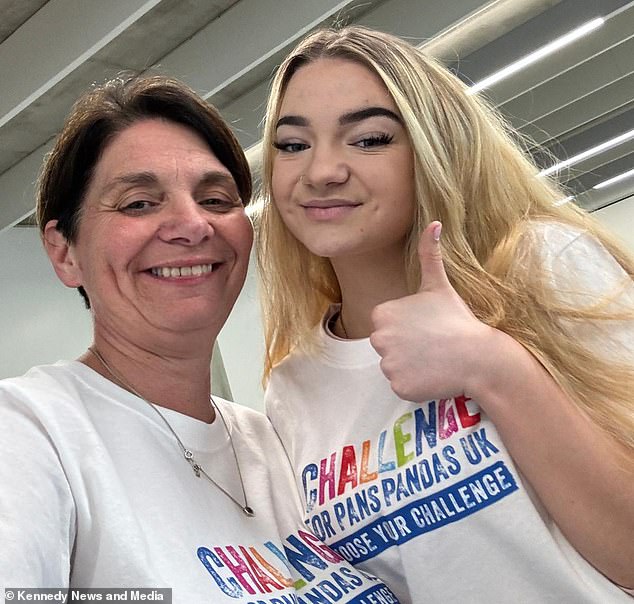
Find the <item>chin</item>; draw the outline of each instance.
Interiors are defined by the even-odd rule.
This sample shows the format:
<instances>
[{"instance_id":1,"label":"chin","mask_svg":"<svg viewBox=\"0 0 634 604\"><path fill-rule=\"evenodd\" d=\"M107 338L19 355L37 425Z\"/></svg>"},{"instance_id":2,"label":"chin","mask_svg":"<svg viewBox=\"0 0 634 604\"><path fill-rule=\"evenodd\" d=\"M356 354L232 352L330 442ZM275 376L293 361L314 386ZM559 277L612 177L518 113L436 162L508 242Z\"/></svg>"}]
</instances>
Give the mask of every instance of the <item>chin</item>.
<instances>
[{"instance_id":1,"label":"chin","mask_svg":"<svg viewBox=\"0 0 634 604\"><path fill-rule=\"evenodd\" d=\"M212 308L207 305L203 308L182 308L177 311L166 312L163 317L163 323L169 330L177 332L217 332L224 324L228 317L230 311L220 307L223 305L214 305Z\"/></svg>"},{"instance_id":2,"label":"chin","mask_svg":"<svg viewBox=\"0 0 634 604\"><path fill-rule=\"evenodd\" d=\"M309 241L304 244L311 253L319 257L326 258L332 258L354 254L356 246L352 245L350 241L324 241L323 239L319 241Z\"/></svg>"}]
</instances>

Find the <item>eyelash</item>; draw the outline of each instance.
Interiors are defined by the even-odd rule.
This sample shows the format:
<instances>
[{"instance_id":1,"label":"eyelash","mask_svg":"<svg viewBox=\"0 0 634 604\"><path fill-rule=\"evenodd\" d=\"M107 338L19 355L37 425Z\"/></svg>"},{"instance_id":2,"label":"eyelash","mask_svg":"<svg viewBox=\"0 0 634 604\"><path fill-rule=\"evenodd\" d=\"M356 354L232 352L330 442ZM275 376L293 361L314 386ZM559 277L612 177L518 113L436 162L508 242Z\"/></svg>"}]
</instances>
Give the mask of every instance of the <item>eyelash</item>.
<instances>
[{"instance_id":1,"label":"eyelash","mask_svg":"<svg viewBox=\"0 0 634 604\"><path fill-rule=\"evenodd\" d=\"M203 200L198 203L203 206L209 207L214 211L227 211L242 205L242 201L239 198L235 200L215 197L211 197Z\"/></svg>"},{"instance_id":2,"label":"eyelash","mask_svg":"<svg viewBox=\"0 0 634 604\"><path fill-rule=\"evenodd\" d=\"M134 200L128 203L121 205L119 209L120 211L130 213L142 213L151 209L157 205L156 203L148 200L138 199L140 200ZM132 207L139 204L143 204L143 207Z\"/></svg>"},{"instance_id":3,"label":"eyelash","mask_svg":"<svg viewBox=\"0 0 634 604\"><path fill-rule=\"evenodd\" d=\"M363 149L387 145L391 143L393 139L393 135L385 133L377 134L366 136L352 143L352 145ZM308 144L296 142L287 143L275 141L272 146L279 151L292 154L306 150L309 146Z\"/></svg>"},{"instance_id":4,"label":"eyelash","mask_svg":"<svg viewBox=\"0 0 634 604\"><path fill-rule=\"evenodd\" d=\"M286 143L274 142L273 147L279 151L283 152L292 153L296 153L304 150L308 148L308 145L301 143Z\"/></svg>"},{"instance_id":5,"label":"eyelash","mask_svg":"<svg viewBox=\"0 0 634 604\"><path fill-rule=\"evenodd\" d=\"M387 145L391 143L393 139L393 135L385 133L376 134L364 137L355 142L354 145L363 148L370 148L370 147Z\"/></svg>"}]
</instances>

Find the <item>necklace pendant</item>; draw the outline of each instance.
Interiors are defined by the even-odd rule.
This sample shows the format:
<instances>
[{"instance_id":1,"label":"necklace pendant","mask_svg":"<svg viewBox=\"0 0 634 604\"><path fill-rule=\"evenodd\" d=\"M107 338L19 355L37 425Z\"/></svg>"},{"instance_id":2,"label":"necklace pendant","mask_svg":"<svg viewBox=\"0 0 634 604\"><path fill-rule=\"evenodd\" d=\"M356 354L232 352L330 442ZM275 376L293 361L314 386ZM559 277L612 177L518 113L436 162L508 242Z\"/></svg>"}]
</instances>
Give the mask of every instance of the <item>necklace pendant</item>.
<instances>
[{"instance_id":1,"label":"necklace pendant","mask_svg":"<svg viewBox=\"0 0 634 604\"><path fill-rule=\"evenodd\" d=\"M255 512L254 511L250 506L246 505L242 508L242 510L247 517L253 517L255 516Z\"/></svg>"},{"instance_id":2,"label":"necklace pendant","mask_svg":"<svg viewBox=\"0 0 634 604\"><path fill-rule=\"evenodd\" d=\"M194 473L196 477L200 478L201 472L201 468L196 462L194 458L191 450L185 449L183 452L184 457L188 462L191 466Z\"/></svg>"}]
</instances>

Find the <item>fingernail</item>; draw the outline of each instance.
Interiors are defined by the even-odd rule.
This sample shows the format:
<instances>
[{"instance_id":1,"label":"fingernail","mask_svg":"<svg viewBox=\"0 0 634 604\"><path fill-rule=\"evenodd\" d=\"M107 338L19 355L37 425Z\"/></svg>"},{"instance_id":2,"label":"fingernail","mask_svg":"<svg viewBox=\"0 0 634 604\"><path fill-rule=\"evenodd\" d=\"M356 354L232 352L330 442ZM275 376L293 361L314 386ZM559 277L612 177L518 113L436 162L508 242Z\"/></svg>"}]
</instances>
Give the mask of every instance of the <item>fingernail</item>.
<instances>
[{"instance_id":1,"label":"fingernail","mask_svg":"<svg viewBox=\"0 0 634 604\"><path fill-rule=\"evenodd\" d=\"M433 231L433 237L436 242L440 240L442 228L442 223L439 222L434 226Z\"/></svg>"}]
</instances>

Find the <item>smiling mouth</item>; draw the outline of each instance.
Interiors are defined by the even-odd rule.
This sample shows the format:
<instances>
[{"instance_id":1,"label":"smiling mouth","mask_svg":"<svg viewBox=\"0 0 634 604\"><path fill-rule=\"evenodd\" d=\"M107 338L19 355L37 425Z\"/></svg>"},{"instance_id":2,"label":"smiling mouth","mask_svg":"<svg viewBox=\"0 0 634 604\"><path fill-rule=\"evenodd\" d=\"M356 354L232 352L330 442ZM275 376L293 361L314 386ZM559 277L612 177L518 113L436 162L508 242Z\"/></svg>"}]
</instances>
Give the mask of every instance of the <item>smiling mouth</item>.
<instances>
[{"instance_id":1,"label":"smiling mouth","mask_svg":"<svg viewBox=\"0 0 634 604\"><path fill-rule=\"evenodd\" d=\"M337 223L344 220L356 209L362 205L349 203L333 203L307 204L302 206L304 214L309 220L322 223L328 223L333 222Z\"/></svg>"},{"instance_id":2,"label":"smiling mouth","mask_svg":"<svg viewBox=\"0 0 634 604\"><path fill-rule=\"evenodd\" d=\"M219 263L213 264L202 264L190 266L176 267L154 267L150 269L151 274L160 278L173 278L196 277L213 272L214 268L218 267Z\"/></svg>"},{"instance_id":3,"label":"smiling mouth","mask_svg":"<svg viewBox=\"0 0 634 604\"><path fill-rule=\"evenodd\" d=\"M334 201L317 202L301 204L301 208L302 207L307 210L326 210L334 208L354 208L363 204L358 203L343 201L336 201L332 200Z\"/></svg>"}]
</instances>

